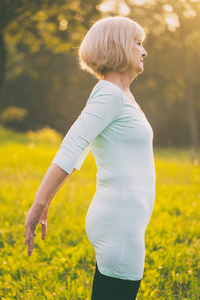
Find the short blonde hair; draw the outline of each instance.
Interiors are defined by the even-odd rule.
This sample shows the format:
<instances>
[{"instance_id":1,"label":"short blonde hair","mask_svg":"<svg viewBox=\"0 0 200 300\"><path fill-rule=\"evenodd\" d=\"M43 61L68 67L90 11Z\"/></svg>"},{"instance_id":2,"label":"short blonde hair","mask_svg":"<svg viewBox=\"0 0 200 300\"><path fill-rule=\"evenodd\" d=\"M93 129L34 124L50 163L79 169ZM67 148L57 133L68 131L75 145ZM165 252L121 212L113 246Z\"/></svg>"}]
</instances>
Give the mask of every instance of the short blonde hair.
<instances>
[{"instance_id":1,"label":"short blonde hair","mask_svg":"<svg viewBox=\"0 0 200 300\"><path fill-rule=\"evenodd\" d=\"M87 33L80 46L79 51L79 60L81 69L85 70L94 75L100 79L104 78L104 75L109 71L123 72L127 70L131 67L132 63L132 56L133 58L132 49L133 41L137 39L142 39L143 41L145 37L145 33L142 27L136 22L126 17L109 17L98 20L90 29Z\"/></svg>"}]
</instances>

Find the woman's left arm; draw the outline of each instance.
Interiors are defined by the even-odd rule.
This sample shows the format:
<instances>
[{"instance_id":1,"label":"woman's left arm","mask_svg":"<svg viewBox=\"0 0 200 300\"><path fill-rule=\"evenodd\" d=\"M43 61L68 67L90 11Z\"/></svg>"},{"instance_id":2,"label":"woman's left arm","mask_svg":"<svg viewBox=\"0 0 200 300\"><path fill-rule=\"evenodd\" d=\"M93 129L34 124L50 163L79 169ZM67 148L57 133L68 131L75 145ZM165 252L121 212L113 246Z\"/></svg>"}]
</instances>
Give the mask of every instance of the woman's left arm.
<instances>
[{"instance_id":1,"label":"woman's left arm","mask_svg":"<svg viewBox=\"0 0 200 300\"><path fill-rule=\"evenodd\" d=\"M67 173L58 166L54 164L51 164L45 175L37 192L35 198L34 202L28 213L25 223L26 236L25 243L28 247L28 255L32 255L34 244L35 228L40 220L42 227L42 238L44 239L46 235L47 227L47 219L48 209L51 202L53 198L65 182L71 175ZM71 174L76 170L75 167Z\"/></svg>"},{"instance_id":2,"label":"woman's left arm","mask_svg":"<svg viewBox=\"0 0 200 300\"><path fill-rule=\"evenodd\" d=\"M42 227L42 232L41 236L43 240L45 239L47 232L47 219L49 207L51 203L51 202L56 194L65 182L69 177L70 176L71 176L73 172L74 173L75 170L76 172L76 168L74 168L71 174L71 175L67 175L66 177L60 185L55 191L53 195L50 198L44 210L43 211L39 221Z\"/></svg>"}]
</instances>

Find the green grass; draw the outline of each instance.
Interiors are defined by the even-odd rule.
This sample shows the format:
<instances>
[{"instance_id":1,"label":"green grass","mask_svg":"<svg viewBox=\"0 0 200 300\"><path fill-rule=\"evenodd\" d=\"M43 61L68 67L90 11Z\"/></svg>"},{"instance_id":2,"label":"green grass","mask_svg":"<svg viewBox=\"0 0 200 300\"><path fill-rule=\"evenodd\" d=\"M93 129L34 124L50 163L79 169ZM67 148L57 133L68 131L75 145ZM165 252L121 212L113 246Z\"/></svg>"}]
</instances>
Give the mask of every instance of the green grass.
<instances>
[{"instance_id":1,"label":"green grass","mask_svg":"<svg viewBox=\"0 0 200 300\"><path fill-rule=\"evenodd\" d=\"M86 213L95 191L95 184L96 169L93 157L90 153L79 172L74 173L55 198L51 205L48 220L48 234L45 241L40 239L41 230L39 226L36 231L35 248L32 256L28 257L24 241L25 237L24 226L25 217L33 201L37 189L47 169L58 149L61 138L54 131L47 129L38 133L18 134L0 128L0 206L1 210L0 219L0 299L55 299L78 300L90 300L91 289L95 263L95 257L93 249L88 240L85 231L85 219ZM187 149L155 149L157 181L155 207L146 234L146 258L144 275L137 298L139 300L174 299L181 299L196 300L200 299L199 275L200 255L200 167L191 165L189 162Z\"/></svg>"}]
</instances>

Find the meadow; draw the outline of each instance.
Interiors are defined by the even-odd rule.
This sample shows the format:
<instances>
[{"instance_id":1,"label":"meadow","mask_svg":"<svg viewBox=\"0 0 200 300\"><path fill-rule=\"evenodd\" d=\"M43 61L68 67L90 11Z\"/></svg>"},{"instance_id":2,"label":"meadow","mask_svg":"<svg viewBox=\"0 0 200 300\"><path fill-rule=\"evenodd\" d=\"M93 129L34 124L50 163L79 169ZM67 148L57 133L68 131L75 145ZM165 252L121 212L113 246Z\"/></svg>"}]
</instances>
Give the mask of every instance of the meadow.
<instances>
[{"instance_id":1,"label":"meadow","mask_svg":"<svg viewBox=\"0 0 200 300\"><path fill-rule=\"evenodd\" d=\"M76 171L69 179L56 196L51 205L48 218L48 232L45 242L40 238L41 230L39 225L36 230L35 247L31 257L27 256L27 250L24 244L25 235L24 222L28 211L34 199L35 194L44 175L59 147L62 137L52 130L47 128L36 133L17 134L11 131L0 128L0 270L0 299L25 299L29 300L42 299L90 300L91 289L95 265L95 257L93 249L88 240L85 231L85 217L96 188L96 168L92 154L89 154L80 171ZM196 300L200 299L200 168L199 164L193 165L189 161L187 149L159 149L155 150L155 159L157 179L155 207L146 234L146 258L144 275L138 295L137 300L153 300L162 299L171 300L181 299Z\"/></svg>"}]
</instances>

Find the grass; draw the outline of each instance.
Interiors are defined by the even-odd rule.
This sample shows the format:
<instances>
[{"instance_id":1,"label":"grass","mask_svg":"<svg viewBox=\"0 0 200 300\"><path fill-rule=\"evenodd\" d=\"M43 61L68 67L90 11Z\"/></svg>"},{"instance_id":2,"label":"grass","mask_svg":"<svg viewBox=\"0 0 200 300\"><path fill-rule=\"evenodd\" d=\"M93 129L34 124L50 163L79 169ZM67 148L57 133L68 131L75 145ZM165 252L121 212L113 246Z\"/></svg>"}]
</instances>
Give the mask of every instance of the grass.
<instances>
[{"instance_id":1,"label":"grass","mask_svg":"<svg viewBox=\"0 0 200 300\"><path fill-rule=\"evenodd\" d=\"M37 133L19 134L0 128L0 205L1 209L0 222L0 299L55 299L78 300L89 300L90 296L95 263L95 257L93 249L88 240L85 231L85 218L87 210L94 194L96 185L95 181L96 169L93 156L89 154L80 171L74 173L52 202L48 219L48 234L45 242L40 239L41 230L38 226L34 252L31 258L27 256L27 250L24 244L25 235L24 230L24 223L26 215L33 201L37 189L60 144L61 137L48 128ZM157 178L156 199L153 213L146 234L146 258L144 275L137 298L138 300L177 299L199 300L200 296L199 280L200 276L200 230L200 167L189 164L187 149L155 149L155 158Z\"/></svg>"}]
</instances>

